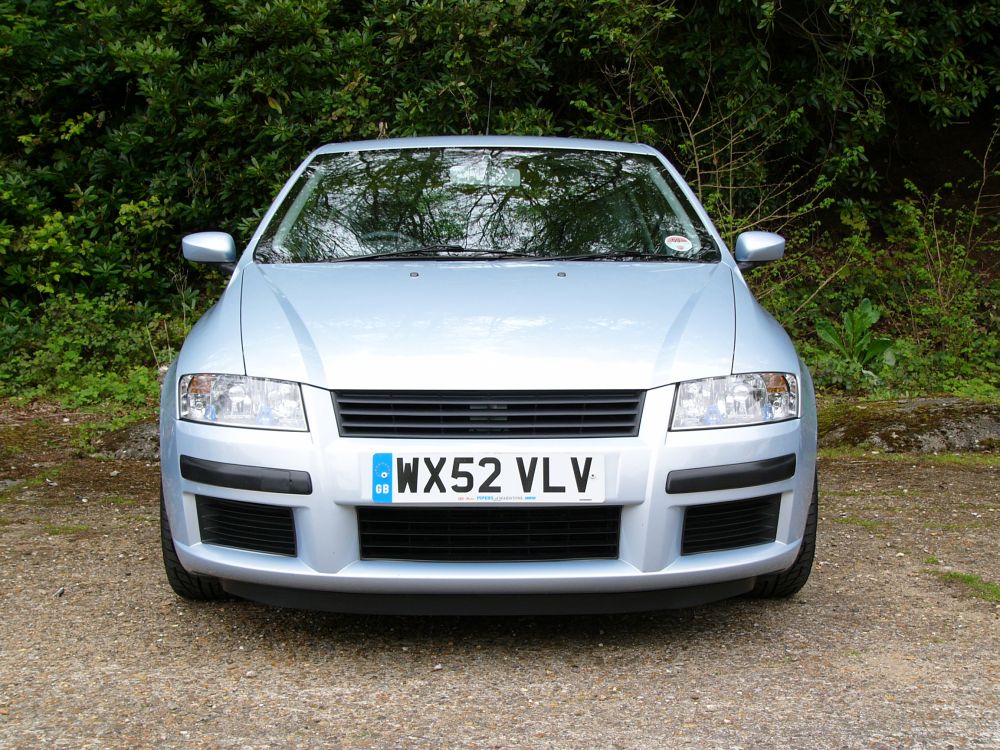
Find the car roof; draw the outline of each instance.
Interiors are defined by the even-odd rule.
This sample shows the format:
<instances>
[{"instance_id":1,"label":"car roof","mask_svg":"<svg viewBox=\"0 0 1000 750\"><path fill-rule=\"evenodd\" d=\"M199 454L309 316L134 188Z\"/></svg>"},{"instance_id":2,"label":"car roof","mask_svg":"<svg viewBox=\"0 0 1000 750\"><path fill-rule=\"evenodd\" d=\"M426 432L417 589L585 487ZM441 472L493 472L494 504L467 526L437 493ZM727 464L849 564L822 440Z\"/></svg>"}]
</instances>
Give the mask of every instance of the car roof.
<instances>
[{"instance_id":1,"label":"car roof","mask_svg":"<svg viewBox=\"0 0 1000 750\"><path fill-rule=\"evenodd\" d=\"M444 136L392 138L329 144L316 149L312 155L358 151L395 150L433 148L462 147L550 149L605 151L661 156L659 152L645 144L586 139L555 137L505 136Z\"/></svg>"}]
</instances>

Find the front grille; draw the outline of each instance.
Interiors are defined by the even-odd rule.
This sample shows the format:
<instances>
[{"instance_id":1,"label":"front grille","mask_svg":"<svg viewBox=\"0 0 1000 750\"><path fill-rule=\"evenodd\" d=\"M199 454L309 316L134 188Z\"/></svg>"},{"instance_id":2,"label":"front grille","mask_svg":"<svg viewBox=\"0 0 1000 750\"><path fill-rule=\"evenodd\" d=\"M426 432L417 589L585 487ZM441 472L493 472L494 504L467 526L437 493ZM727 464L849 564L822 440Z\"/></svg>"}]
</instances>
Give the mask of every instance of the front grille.
<instances>
[{"instance_id":1,"label":"front grille","mask_svg":"<svg viewBox=\"0 0 1000 750\"><path fill-rule=\"evenodd\" d=\"M198 495L196 501L201 538L203 542L242 549L292 556L296 556L296 539L292 512L291 508L279 506L228 500Z\"/></svg>"},{"instance_id":2,"label":"front grille","mask_svg":"<svg viewBox=\"0 0 1000 750\"><path fill-rule=\"evenodd\" d=\"M587 437L625 437L638 435L644 391L558 392L425 392L341 391L333 394L340 435L345 437L510 438L535 437L558 438Z\"/></svg>"},{"instance_id":3,"label":"front grille","mask_svg":"<svg viewBox=\"0 0 1000 750\"><path fill-rule=\"evenodd\" d=\"M752 499L688 506L685 511L682 545L682 554L689 554L738 548L775 541L781 496L777 494Z\"/></svg>"},{"instance_id":4,"label":"front grille","mask_svg":"<svg viewBox=\"0 0 1000 750\"><path fill-rule=\"evenodd\" d=\"M618 558L621 506L597 506L456 508L434 507L358 507L358 524L362 559L375 559L426 561L526 561Z\"/></svg>"}]
</instances>

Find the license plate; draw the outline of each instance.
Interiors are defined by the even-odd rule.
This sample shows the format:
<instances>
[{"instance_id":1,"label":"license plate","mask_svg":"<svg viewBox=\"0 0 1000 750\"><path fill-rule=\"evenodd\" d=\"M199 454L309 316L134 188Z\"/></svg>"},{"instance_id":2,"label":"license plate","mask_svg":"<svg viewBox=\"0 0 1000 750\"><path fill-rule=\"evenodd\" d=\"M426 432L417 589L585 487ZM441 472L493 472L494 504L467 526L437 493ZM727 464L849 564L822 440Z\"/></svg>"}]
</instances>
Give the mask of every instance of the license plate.
<instances>
[{"instance_id":1,"label":"license plate","mask_svg":"<svg viewBox=\"0 0 1000 750\"><path fill-rule=\"evenodd\" d=\"M371 500L380 503L405 502L603 502L605 498L604 457L597 455L462 455L377 453L372 456Z\"/></svg>"}]
</instances>

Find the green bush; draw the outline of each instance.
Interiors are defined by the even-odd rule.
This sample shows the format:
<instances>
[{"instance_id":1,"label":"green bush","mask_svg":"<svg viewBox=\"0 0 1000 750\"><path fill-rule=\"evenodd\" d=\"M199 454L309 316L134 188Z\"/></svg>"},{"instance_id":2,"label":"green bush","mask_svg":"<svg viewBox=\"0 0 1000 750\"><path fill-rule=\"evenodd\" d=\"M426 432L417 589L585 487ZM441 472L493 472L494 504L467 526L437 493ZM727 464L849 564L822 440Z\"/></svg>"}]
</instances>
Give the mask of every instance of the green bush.
<instances>
[{"instance_id":1,"label":"green bush","mask_svg":"<svg viewBox=\"0 0 1000 750\"><path fill-rule=\"evenodd\" d=\"M76 407L108 401L138 405L153 403L158 393L157 369L174 355L173 348L185 333L183 325L162 314L155 313L119 294L90 297L78 292L72 295L60 293L51 296L30 312L25 305L4 304L0 310L0 395L31 398L37 395L58 398L65 406Z\"/></svg>"},{"instance_id":2,"label":"green bush","mask_svg":"<svg viewBox=\"0 0 1000 750\"><path fill-rule=\"evenodd\" d=\"M1000 3L947 0L811 0L793 5L751 0L649 2L645 0L364 0L350 4L329 0L204 2L200 0L0 0L0 324L8 335L0 345L0 391L139 399L147 384L132 370L155 363L167 346L156 338L162 328L183 330L202 290L217 278L192 275L178 253L180 235L220 227L245 242L287 174L309 150L325 142L399 135L485 132L581 136L648 141L674 158L730 239L742 229L763 228L791 233L789 261L759 274L764 301L797 334L806 351L825 356L813 321L838 320L868 297L884 313L876 329L899 342L900 364L882 376L882 387L929 387L931 365L957 379L943 387L996 383L996 352L982 332L996 329L996 289L982 275L987 245L965 232L965 215L932 196L886 194L884 174L895 132L929 120L948 138L953 123L982 120L1000 74L996 48ZM839 206L849 229L833 231Z\"/></svg>"},{"instance_id":3,"label":"green bush","mask_svg":"<svg viewBox=\"0 0 1000 750\"><path fill-rule=\"evenodd\" d=\"M1000 280L991 280L986 269L995 265L1000 246L995 228L976 207L946 208L943 201L950 188L925 196L910 185L911 195L892 204L880 225L850 209L841 218L849 233L838 238L828 231L816 237L794 235L788 258L749 277L761 298L801 344L803 354L821 388L885 393L944 392L990 397L1000 396L1000 339L994 334L1000 323ZM883 360L891 342L892 362Z\"/></svg>"}]
</instances>

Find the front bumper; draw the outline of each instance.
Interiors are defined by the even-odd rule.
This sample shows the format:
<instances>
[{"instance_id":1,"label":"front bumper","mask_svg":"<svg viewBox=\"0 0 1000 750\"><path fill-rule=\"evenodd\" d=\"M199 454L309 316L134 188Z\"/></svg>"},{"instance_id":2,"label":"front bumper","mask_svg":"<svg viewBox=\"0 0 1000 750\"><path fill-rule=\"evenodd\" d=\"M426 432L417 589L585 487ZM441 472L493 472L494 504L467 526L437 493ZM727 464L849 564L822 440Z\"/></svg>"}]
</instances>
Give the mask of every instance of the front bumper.
<instances>
[{"instance_id":1,"label":"front bumper","mask_svg":"<svg viewBox=\"0 0 1000 750\"><path fill-rule=\"evenodd\" d=\"M595 602L604 599L608 606L586 605L592 611L656 608L733 596L750 588L756 576L782 571L793 563L800 545L811 495L815 468L815 411L810 398L803 398L803 418L777 424L688 432L667 432L673 387L664 387L647 392L639 435L630 438L564 439L483 439L463 442L460 448L482 454L588 453L604 456L606 503L622 506L618 558L529 562L429 562L361 559L355 507L371 504L371 477L364 472L374 452L455 453L456 440L340 438L329 391L303 386L311 432L295 433L221 427L179 421L169 394L165 394L161 427L161 462L165 504L178 556L187 571L218 577L231 592L259 600L348 611L423 610L417 599L438 597L464 608L463 597L492 597L505 611L516 611L516 597L576 597ZM203 542L196 507L197 495L291 508L295 529L296 555L287 557ZM687 506L780 495L775 541L738 548L682 555L681 532ZM371 596L396 598L396 608L376 607Z\"/></svg>"}]
</instances>

